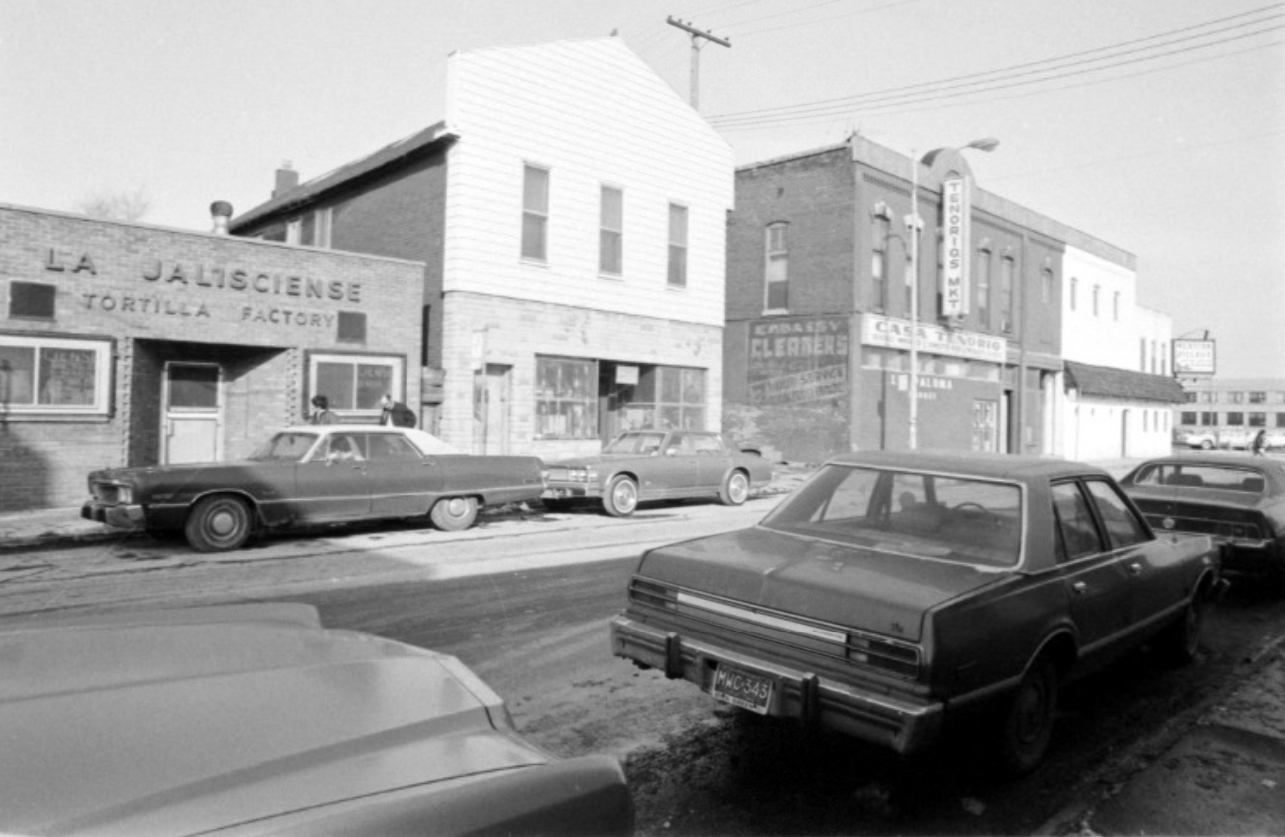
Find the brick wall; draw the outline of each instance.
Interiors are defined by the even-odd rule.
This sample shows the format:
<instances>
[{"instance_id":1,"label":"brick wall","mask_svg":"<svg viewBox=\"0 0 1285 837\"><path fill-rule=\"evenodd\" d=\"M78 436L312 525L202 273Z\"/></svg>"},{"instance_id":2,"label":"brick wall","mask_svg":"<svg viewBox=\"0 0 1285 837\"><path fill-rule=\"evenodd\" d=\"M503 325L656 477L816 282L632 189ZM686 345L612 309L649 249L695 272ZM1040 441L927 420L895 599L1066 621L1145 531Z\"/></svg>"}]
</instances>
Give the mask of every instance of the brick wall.
<instances>
[{"instance_id":1,"label":"brick wall","mask_svg":"<svg viewBox=\"0 0 1285 837\"><path fill-rule=\"evenodd\" d=\"M161 381L165 360L210 361L223 366L223 449L225 457L244 455L269 429L300 421L305 396L300 352L310 350L400 354L408 357L407 400L418 400L419 303L423 286L424 264L0 206L0 335L16 338L113 337L111 385L105 413L90 415L54 415L0 405L0 512L77 504L85 498L87 472L95 468L156 463L160 445ZM54 286L55 311L49 320L11 317L11 283L16 280ZM337 312L360 312L367 317L367 341L359 345L336 342Z\"/></svg>"}]
</instances>

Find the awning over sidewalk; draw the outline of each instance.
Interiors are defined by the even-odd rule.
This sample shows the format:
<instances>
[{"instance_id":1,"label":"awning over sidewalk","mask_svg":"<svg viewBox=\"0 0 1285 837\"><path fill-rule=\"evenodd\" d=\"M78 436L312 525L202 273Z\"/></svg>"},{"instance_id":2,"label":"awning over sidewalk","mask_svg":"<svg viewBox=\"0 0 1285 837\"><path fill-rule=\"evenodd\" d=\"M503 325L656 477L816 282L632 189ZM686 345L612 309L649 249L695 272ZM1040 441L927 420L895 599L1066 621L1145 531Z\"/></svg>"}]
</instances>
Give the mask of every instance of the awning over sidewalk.
<instances>
[{"instance_id":1,"label":"awning over sidewalk","mask_svg":"<svg viewBox=\"0 0 1285 837\"><path fill-rule=\"evenodd\" d=\"M1125 400L1147 401L1176 404L1185 402L1184 390L1175 379L1164 376L1066 361L1067 387L1078 389L1082 396L1113 398Z\"/></svg>"}]
</instances>

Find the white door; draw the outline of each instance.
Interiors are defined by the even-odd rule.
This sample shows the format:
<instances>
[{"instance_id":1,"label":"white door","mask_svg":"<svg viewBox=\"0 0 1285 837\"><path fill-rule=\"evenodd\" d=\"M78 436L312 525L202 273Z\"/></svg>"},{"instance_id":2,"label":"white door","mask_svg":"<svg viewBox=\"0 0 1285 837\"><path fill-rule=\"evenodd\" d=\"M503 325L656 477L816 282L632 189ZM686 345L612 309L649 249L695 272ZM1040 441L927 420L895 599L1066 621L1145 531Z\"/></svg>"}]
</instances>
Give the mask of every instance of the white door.
<instances>
[{"instance_id":1,"label":"white door","mask_svg":"<svg viewBox=\"0 0 1285 837\"><path fill-rule=\"evenodd\" d=\"M487 364L484 395L486 408L483 453L490 455L508 454L508 435L510 367L505 365Z\"/></svg>"},{"instance_id":2,"label":"white door","mask_svg":"<svg viewBox=\"0 0 1285 837\"><path fill-rule=\"evenodd\" d=\"M221 368L215 364L168 362L165 367L163 401L161 463L168 464L218 461L220 454L221 425L220 396Z\"/></svg>"}]
</instances>

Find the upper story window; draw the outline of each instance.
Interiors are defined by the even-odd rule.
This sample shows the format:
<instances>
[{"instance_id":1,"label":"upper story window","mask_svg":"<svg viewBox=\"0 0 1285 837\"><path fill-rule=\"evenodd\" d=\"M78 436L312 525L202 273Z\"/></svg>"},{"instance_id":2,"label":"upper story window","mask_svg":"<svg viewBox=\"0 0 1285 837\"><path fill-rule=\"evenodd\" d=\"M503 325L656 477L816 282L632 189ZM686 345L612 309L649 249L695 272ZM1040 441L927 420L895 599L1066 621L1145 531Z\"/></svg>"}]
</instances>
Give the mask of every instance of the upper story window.
<instances>
[{"instance_id":1,"label":"upper story window","mask_svg":"<svg viewBox=\"0 0 1285 837\"><path fill-rule=\"evenodd\" d=\"M1151 371L1153 375L1157 373L1158 360L1159 354L1156 341L1151 341L1151 348L1152 352L1151 359Z\"/></svg>"},{"instance_id":2,"label":"upper story window","mask_svg":"<svg viewBox=\"0 0 1285 837\"><path fill-rule=\"evenodd\" d=\"M1120 293L1117 291L1113 293L1113 319L1117 321L1119 320L1120 310Z\"/></svg>"},{"instance_id":3,"label":"upper story window","mask_svg":"<svg viewBox=\"0 0 1285 837\"><path fill-rule=\"evenodd\" d=\"M330 207L307 212L286 222L285 239L286 243L323 248L329 248L331 243L331 231L332 213Z\"/></svg>"},{"instance_id":4,"label":"upper story window","mask_svg":"<svg viewBox=\"0 0 1285 837\"><path fill-rule=\"evenodd\" d=\"M1002 331L1008 332L1013 330L1013 302L1015 267L1015 261L1012 257L1006 256L1001 260L1001 268L999 298L999 307L1000 327Z\"/></svg>"},{"instance_id":5,"label":"upper story window","mask_svg":"<svg viewBox=\"0 0 1285 837\"><path fill-rule=\"evenodd\" d=\"M521 256L525 259L547 262L547 249L549 202L549 184L550 174L549 169L527 164L524 167L522 234L521 243Z\"/></svg>"},{"instance_id":6,"label":"upper story window","mask_svg":"<svg viewBox=\"0 0 1285 837\"><path fill-rule=\"evenodd\" d=\"M975 288L976 306L979 325L984 328L991 328L990 297L990 280L992 257L992 253L986 246L977 252L977 265L975 273Z\"/></svg>"},{"instance_id":7,"label":"upper story window","mask_svg":"<svg viewBox=\"0 0 1285 837\"><path fill-rule=\"evenodd\" d=\"M1140 371L1145 372L1147 368L1147 339L1144 337L1140 339L1140 365L1139 367Z\"/></svg>"},{"instance_id":8,"label":"upper story window","mask_svg":"<svg viewBox=\"0 0 1285 837\"><path fill-rule=\"evenodd\" d=\"M688 208L672 202L669 206L669 241L668 284L672 287L686 287L687 283L688 223Z\"/></svg>"},{"instance_id":9,"label":"upper story window","mask_svg":"<svg viewBox=\"0 0 1285 837\"><path fill-rule=\"evenodd\" d=\"M890 219L881 215L875 215L872 224L872 258L871 267L872 291L871 308L875 311L884 313L887 309L888 261L887 250L890 228Z\"/></svg>"},{"instance_id":10,"label":"upper story window","mask_svg":"<svg viewBox=\"0 0 1285 837\"><path fill-rule=\"evenodd\" d=\"M789 243L788 238L789 225L784 223L776 223L766 227L765 248L765 309L776 311L788 310Z\"/></svg>"},{"instance_id":11,"label":"upper story window","mask_svg":"<svg viewBox=\"0 0 1285 837\"><path fill-rule=\"evenodd\" d=\"M1266 391L1250 391L1248 394L1248 403L1253 404L1262 404L1267 403L1266 395Z\"/></svg>"},{"instance_id":12,"label":"upper story window","mask_svg":"<svg viewBox=\"0 0 1285 837\"><path fill-rule=\"evenodd\" d=\"M1054 275L1052 269L1047 267L1042 269L1041 274L1041 301L1045 306L1049 305L1052 299L1054 282Z\"/></svg>"},{"instance_id":13,"label":"upper story window","mask_svg":"<svg viewBox=\"0 0 1285 837\"><path fill-rule=\"evenodd\" d=\"M623 191L618 188L604 185L601 189L600 204L600 242L599 269L601 273L613 275L622 275L623 245Z\"/></svg>"},{"instance_id":14,"label":"upper story window","mask_svg":"<svg viewBox=\"0 0 1285 837\"><path fill-rule=\"evenodd\" d=\"M1160 344L1159 358L1160 374L1165 377L1168 373L1167 370L1168 348L1166 344L1162 341Z\"/></svg>"},{"instance_id":15,"label":"upper story window","mask_svg":"<svg viewBox=\"0 0 1285 837\"><path fill-rule=\"evenodd\" d=\"M1075 311L1077 307L1078 279L1076 277L1072 277L1070 281L1069 292L1069 307L1071 311Z\"/></svg>"},{"instance_id":16,"label":"upper story window","mask_svg":"<svg viewBox=\"0 0 1285 837\"><path fill-rule=\"evenodd\" d=\"M1100 285L1094 285L1092 292L1092 313L1095 318L1099 316Z\"/></svg>"}]
</instances>

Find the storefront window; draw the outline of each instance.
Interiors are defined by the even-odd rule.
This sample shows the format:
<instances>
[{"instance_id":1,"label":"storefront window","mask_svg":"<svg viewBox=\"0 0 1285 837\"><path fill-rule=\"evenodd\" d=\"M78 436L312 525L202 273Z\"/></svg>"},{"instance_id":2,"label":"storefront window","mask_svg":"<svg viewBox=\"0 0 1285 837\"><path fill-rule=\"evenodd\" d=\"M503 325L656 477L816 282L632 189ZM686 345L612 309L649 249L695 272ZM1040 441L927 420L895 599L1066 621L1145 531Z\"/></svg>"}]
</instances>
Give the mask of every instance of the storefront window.
<instances>
[{"instance_id":1,"label":"storefront window","mask_svg":"<svg viewBox=\"0 0 1285 837\"><path fill-rule=\"evenodd\" d=\"M0 414L15 416L42 414L107 414L111 353L109 341L37 338L13 335L0 335Z\"/></svg>"},{"instance_id":2,"label":"storefront window","mask_svg":"<svg viewBox=\"0 0 1285 837\"><path fill-rule=\"evenodd\" d=\"M544 357L537 357L536 408L536 439L592 439L598 437L597 400L597 363L591 360Z\"/></svg>"},{"instance_id":3,"label":"storefront window","mask_svg":"<svg viewBox=\"0 0 1285 837\"><path fill-rule=\"evenodd\" d=\"M327 397L330 409L337 412L377 415L381 408L380 402L384 394L392 394L395 400L403 400L404 359L397 357L353 356L326 354L312 354L309 359L309 398L313 395L323 395Z\"/></svg>"}]
</instances>

